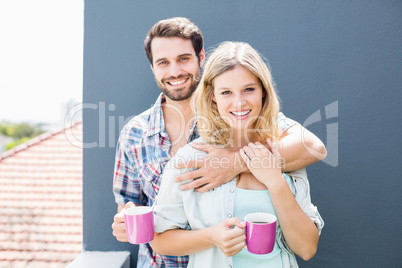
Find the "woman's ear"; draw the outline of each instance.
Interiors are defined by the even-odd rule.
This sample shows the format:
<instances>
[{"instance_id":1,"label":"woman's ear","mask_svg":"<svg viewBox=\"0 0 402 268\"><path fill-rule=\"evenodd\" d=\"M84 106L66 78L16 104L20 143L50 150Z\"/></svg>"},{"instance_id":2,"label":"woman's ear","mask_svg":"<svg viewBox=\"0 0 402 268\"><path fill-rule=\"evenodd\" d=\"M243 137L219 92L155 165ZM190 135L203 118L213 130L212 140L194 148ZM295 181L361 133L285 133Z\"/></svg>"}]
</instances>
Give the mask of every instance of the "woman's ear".
<instances>
[{"instance_id":1,"label":"woman's ear","mask_svg":"<svg viewBox=\"0 0 402 268\"><path fill-rule=\"evenodd\" d=\"M213 93L211 97L214 102L216 103L216 99L214 93Z\"/></svg>"},{"instance_id":2,"label":"woman's ear","mask_svg":"<svg viewBox=\"0 0 402 268\"><path fill-rule=\"evenodd\" d=\"M211 98L216 104L216 98L215 97L213 85L208 85L207 87L207 91L211 91L212 95L211 94Z\"/></svg>"}]
</instances>

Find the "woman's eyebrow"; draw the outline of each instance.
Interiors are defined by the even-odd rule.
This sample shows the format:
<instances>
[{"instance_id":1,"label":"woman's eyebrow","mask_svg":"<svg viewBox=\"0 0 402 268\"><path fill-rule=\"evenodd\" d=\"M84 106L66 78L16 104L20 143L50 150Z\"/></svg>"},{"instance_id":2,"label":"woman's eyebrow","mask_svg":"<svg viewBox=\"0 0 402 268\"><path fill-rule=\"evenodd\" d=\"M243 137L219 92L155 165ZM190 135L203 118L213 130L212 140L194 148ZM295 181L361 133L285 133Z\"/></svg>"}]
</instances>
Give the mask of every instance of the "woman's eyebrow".
<instances>
[{"instance_id":1,"label":"woman's eyebrow","mask_svg":"<svg viewBox=\"0 0 402 268\"><path fill-rule=\"evenodd\" d=\"M249 83L248 83L242 86L242 88L246 88L252 86L257 86L258 84L259 83L251 82ZM218 90L227 90L232 88L228 87L222 86L224 87L220 87L216 89Z\"/></svg>"}]
</instances>

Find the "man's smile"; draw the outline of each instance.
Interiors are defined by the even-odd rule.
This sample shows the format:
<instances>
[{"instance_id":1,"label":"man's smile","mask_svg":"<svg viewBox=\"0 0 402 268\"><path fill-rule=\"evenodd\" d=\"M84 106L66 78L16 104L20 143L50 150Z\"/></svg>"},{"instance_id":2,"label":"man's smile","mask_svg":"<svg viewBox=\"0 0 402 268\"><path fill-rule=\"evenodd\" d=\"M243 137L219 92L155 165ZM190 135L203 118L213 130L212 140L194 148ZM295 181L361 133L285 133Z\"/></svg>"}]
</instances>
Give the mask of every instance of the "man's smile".
<instances>
[{"instance_id":1,"label":"man's smile","mask_svg":"<svg viewBox=\"0 0 402 268\"><path fill-rule=\"evenodd\" d=\"M165 82L168 84L174 86L181 85L188 81L189 79L189 77L186 77L188 78L177 80Z\"/></svg>"}]
</instances>

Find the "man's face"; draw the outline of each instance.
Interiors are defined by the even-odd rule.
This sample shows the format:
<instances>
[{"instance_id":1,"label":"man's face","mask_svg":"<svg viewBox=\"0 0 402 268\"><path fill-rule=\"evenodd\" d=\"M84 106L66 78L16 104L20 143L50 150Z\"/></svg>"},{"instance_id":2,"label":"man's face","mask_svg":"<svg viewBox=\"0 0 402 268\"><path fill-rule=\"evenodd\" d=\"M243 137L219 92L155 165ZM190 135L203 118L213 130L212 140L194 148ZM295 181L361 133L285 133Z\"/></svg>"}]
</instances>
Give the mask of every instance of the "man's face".
<instances>
[{"instance_id":1,"label":"man's face","mask_svg":"<svg viewBox=\"0 0 402 268\"><path fill-rule=\"evenodd\" d=\"M151 65L155 78L157 84L166 97L175 101L181 101L190 98L192 94L195 90L201 78L201 73L200 69L204 62L205 58L205 53L203 49L200 54L200 62L192 45L192 41L178 37L157 37L152 40L151 47L153 62L153 66Z\"/></svg>"}]
</instances>

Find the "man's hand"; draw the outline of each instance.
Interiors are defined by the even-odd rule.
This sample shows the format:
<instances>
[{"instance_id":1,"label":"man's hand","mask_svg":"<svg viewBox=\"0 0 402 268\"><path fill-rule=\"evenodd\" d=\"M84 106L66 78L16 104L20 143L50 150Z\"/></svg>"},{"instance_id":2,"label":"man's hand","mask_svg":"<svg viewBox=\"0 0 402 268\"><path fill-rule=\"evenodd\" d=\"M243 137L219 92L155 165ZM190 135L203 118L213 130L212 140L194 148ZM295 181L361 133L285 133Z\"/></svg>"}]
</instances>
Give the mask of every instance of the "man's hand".
<instances>
[{"instance_id":1,"label":"man's hand","mask_svg":"<svg viewBox=\"0 0 402 268\"><path fill-rule=\"evenodd\" d=\"M130 202L126 203L123 209L119 209L119 211L114 217L114 221L111 227L112 227L113 231L113 235L115 236L118 241L123 242L128 242L128 239L126 233L124 216L123 211L126 209L133 207L135 207L135 204L133 202Z\"/></svg>"},{"instance_id":2,"label":"man's hand","mask_svg":"<svg viewBox=\"0 0 402 268\"><path fill-rule=\"evenodd\" d=\"M212 236L211 236L215 245L220 249L225 256L229 257L234 255L240 252L246 245L245 241L246 239L243 228L245 228L245 223L235 216L234 218L228 218L223 221L219 224L213 227ZM236 226L233 228L231 227Z\"/></svg>"},{"instance_id":3,"label":"man's hand","mask_svg":"<svg viewBox=\"0 0 402 268\"><path fill-rule=\"evenodd\" d=\"M180 182L195 179L197 179L193 181L182 185L180 189L184 190L195 189L199 192L206 192L227 182L233 179L240 173L246 169L245 165L238 153L232 152L226 149L219 148L216 146L203 143L191 143L193 148L209 153L203 158L185 162L181 162L176 165L176 168L198 168L197 170L191 171L183 174L175 178L175 182Z\"/></svg>"}]
</instances>

